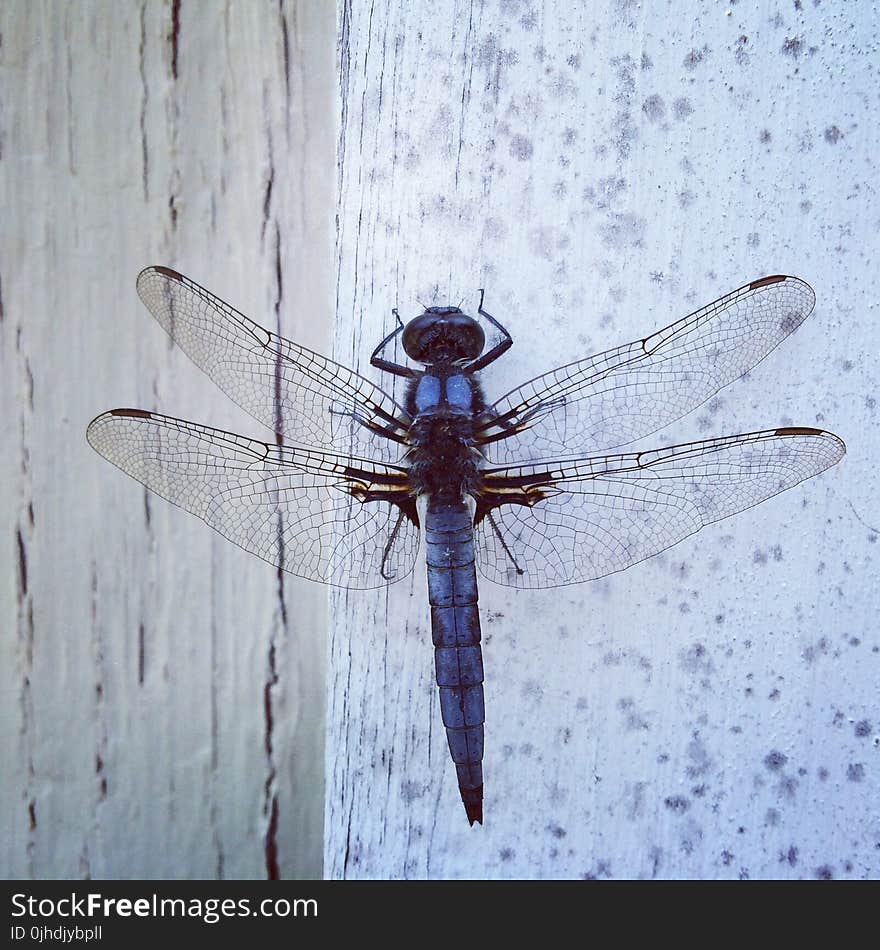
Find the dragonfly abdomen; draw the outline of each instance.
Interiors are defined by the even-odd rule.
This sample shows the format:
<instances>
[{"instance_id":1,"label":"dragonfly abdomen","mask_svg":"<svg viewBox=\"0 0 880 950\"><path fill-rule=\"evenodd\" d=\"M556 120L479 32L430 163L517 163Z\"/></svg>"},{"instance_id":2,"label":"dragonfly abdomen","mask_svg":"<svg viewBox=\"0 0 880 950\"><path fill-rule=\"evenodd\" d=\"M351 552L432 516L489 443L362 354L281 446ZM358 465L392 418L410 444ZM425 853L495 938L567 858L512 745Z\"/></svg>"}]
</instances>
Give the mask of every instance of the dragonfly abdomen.
<instances>
[{"instance_id":1,"label":"dragonfly abdomen","mask_svg":"<svg viewBox=\"0 0 880 950\"><path fill-rule=\"evenodd\" d=\"M470 823L482 822L483 779L482 770L484 723L483 669L480 642L481 635L477 602L477 588L474 561L473 522L470 510L464 500L452 501L429 498L425 524L428 589L431 608L436 677L440 693L441 711L451 755L456 766L461 797Z\"/></svg>"}]
</instances>

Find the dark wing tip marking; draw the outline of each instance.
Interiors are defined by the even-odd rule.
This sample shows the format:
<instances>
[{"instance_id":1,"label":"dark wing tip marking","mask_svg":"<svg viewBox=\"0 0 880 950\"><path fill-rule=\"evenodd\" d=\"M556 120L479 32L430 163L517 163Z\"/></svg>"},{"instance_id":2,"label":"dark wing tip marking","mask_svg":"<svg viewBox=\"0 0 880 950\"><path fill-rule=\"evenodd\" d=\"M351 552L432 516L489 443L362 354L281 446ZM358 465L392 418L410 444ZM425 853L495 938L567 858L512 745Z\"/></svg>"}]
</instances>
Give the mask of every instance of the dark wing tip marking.
<instances>
[{"instance_id":1,"label":"dark wing tip marking","mask_svg":"<svg viewBox=\"0 0 880 950\"><path fill-rule=\"evenodd\" d=\"M138 279L142 276L148 275L150 273L157 273L174 280L180 281L184 281L184 276L178 272L170 268L160 265L155 265L144 269L141 273Z\"/></svg>"},{"instance_id":2,"label":"dark wing tip marking","mask_svg":"<svg viewBox=\"0 0 880 950\"><path fill-rule=\"evenodd\" d=\"M784 281L790 278L786 275L771 275L754 281L749 284L749 289L752 290L769 285Z\"/></svg>"},{"instance_id":3,"label":"dark wing tip marking","mask_svg":"<svg viewBox=\"0 0 880 950\"><path fill-rule=\"evenodd\" d=\"M825 430L822 430L810 427L784 427L775 430L775 435L782 436L807 435L820 435L825 434Z\"/></svg>"},{"instance_id":4,"label":"dark wing tip marking","mask_svg":"<svg viewBox=\"0 0 880 950\"><path fill-rule=\"evenodd\" d=\"M138 409L124 408L109 410L109 415L125 417L152 419L154 415L148 411Z\"/></svg>"}]
</instances>

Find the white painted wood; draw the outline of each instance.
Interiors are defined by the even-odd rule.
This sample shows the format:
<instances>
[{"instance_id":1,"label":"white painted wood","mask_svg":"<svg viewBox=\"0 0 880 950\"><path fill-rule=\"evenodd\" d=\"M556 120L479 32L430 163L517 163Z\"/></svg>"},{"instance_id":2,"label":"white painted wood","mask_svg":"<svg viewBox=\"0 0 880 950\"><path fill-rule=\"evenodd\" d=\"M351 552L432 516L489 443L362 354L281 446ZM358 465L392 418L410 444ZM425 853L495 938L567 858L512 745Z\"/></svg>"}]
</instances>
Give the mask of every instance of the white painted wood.
<instances>
[{"instance_id":1,"label":"white painted wood","mask_svg":"<svg viewBox=\"0 0 880 950\"><path fill-rule=\"evenodd\" d=\"M322 0L287 0L272 4L17 0L0 6L2 72L0 118L0 289L0 383L3 443L0 566L0 698L2 850L0 874L17 877L210 877L319 876L322 869L325 590L289 577L281 585L273 568L233 547L194 518L152 496L92 452L83 436L90 417L113 406L141 406L262 437L268 433L221 394L168 340L135 296L135 274L149 262L176 266L261 322L323 350L329 347L333 239L335 10Z\"/></svg>"},{"instance_id":2,"label":"white painted wood","mask_svg":"<svg viewBox=\"0 0 880 950\"><path fill-rule=\"evenodd\" d=\"M485 374L491 393L576 357L638 338L751 279L778 272L801 275L817 289L818 304L811 320L748 377L647 445L790 424L827 427L847 439L850 453L837 469L683 543L663 556L597 583L547 592L514 592L482 584L487 706L485 827L469 828L460 804L435 698L424 572L379 593L338 593L332 600L325 873L331 877L877 877L878 713L877 457L876 156L879 152L876 73L877 23L870 4L553 2L348 3L341 3L341 122L336 356L365 366L372 347L392 326L391 306L412 317L423 303L475 303L477 287L517 339L513 352Z\"/></svg>"}]
</instances>

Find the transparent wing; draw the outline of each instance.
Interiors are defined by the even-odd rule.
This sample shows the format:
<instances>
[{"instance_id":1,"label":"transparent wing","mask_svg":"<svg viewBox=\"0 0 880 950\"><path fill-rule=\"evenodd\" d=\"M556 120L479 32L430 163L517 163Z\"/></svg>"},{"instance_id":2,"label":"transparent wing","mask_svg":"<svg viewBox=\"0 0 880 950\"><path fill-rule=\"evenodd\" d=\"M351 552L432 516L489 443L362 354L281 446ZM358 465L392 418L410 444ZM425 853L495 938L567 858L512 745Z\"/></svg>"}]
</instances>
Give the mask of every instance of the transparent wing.
<instances>
[{"instance_id":1,"label":"transparent wing","mask_svg":"<svg viewBox=\"0 0 880 950\"><path fill-rule=\"evenodd\" d=\"M483 435L490 437L484 451L496 465L563 454L580 454L625 445L663 427L686 414L753 367L806 319L816 302L811 287L798 278L774 275L748 284L646 338L570 364L543 375L506 394L489 409ZM522 425L523 434L492 442L492 434L502 434Z\"/></svg>"},{"instance_id":2,"label":"transparent wing","mask_svg":"<svg viewBox=\"0 0 880 950\"><path fill-rule=\"evenodd\" d=\"M167 500L197 515L215 530L244 549L293 574L334 585L362 589L379 587L407 576L413 568L419 545L419 530L392 500L396 496L405 504L407 476L405 470L396 467L256 441L241 436L141 410L121 409L102 414L90 423L86 438L98 453Z\"/></svg>"},{"instance_id":3,"label":"transparent wing","mask_svg":"<svg viewBox=\"0 0 880 950\"><path fill-rule=\"evenodd\" d=\"M742 511L821 472L842 459L846 449L841 439L826 431L803 428L784 428L691 443L643 452L512 467L485 471L486 495L478 502L476 535L477 567L484 576L499 584L524 588L547 588L595 579L624 569L675 544L710 523ZM493 508L504 496L512 502Z\"/></svg>"},{"instance_id":4,"label":"transparent wing","mask_svg":"<svg viewBox=\"0 0 880 950\"><path fill-rule=\"evenodd\" d=\"M148 267L137 278L137 291L145 305L177 344L231 398L255 418L283 436L285 441L306 445L331 447L345 453L395 462L402 454L402 444L380 434L379 429L388 429L402 437L408 421L405 411L385 392L351 370L265 329L186 277L166 267Z\"/></svg>"}]
</instances>

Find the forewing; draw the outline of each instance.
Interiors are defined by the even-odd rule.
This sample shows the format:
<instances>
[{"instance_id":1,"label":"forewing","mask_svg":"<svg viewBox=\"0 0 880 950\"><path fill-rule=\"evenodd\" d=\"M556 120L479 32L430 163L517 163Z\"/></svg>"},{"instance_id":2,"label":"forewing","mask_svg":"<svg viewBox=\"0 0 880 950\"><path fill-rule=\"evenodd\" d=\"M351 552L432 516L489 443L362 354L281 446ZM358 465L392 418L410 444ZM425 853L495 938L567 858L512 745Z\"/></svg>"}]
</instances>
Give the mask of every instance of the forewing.
<instances>
[{"instance_id":1,"label":"forewing","mask_svg":"<svg viewBox=\"0 0 880 950\"><path fill-rule=\"evenodd\" d=\"M523 433L485 445L486 454L496 465L563 454L573 455L626 445L661 428L688 413L757 364L804 321L814 307L815 296L808 284L795 277L773 276L750 283L648 337L556 369L506 394L492 406L486 418L499 419L503 427L488 421L483 436L511 431L511 426L523 426Z\"/></svg>"},{"instance_id":2,"label":"forewing","mask_svg":"<svg viewBox=\"0 0 880 950\"><path fill-rule=\"evenodd\" d=\"M170 268L148 267L137 278L137 291L145 305L177 344L234 401L288 442L314 446L328 446L345 453L394 462L402 455L400 444L377 433L376 428L390 426L401 436L405 430L406 414L382 389L347 368L265 329L198 285Z\"/></svg>"},{"instance_id":3,"label":"forewing","mask_svg":"<svg viewBox=\"0 0 880 950\"><path fill-rule=\"evenodd\" d=\"M739 435L641 452L485 471L486 498L530 496L533 504L506 504L488 511L476 527L477 565L482 575L497 583L520 588L544 588L591 580L622 570L673 545L707 525L751 507L827 469L845 455L844 442L831 433L816 429L788 428Z\"/></svg>"},{"instance_id":4,"label":"forewing","mask_svg":"<svg viewBox=\"0 0 880 950\"><path fill-rule=\"evenodd\" d=\"M338 586L363 589L383 586L407 576L414 566L419 544L419 530L396 505L385 501L360 501L355 495L373 491L402 492L406 484L406 471L396 467L256 441L241 436L141 410L122 409L106 413L94 419L87 429L87 439L96 451L157 494L192 513L240 547L293 574Z\"/></svg>"}]
</instances>

